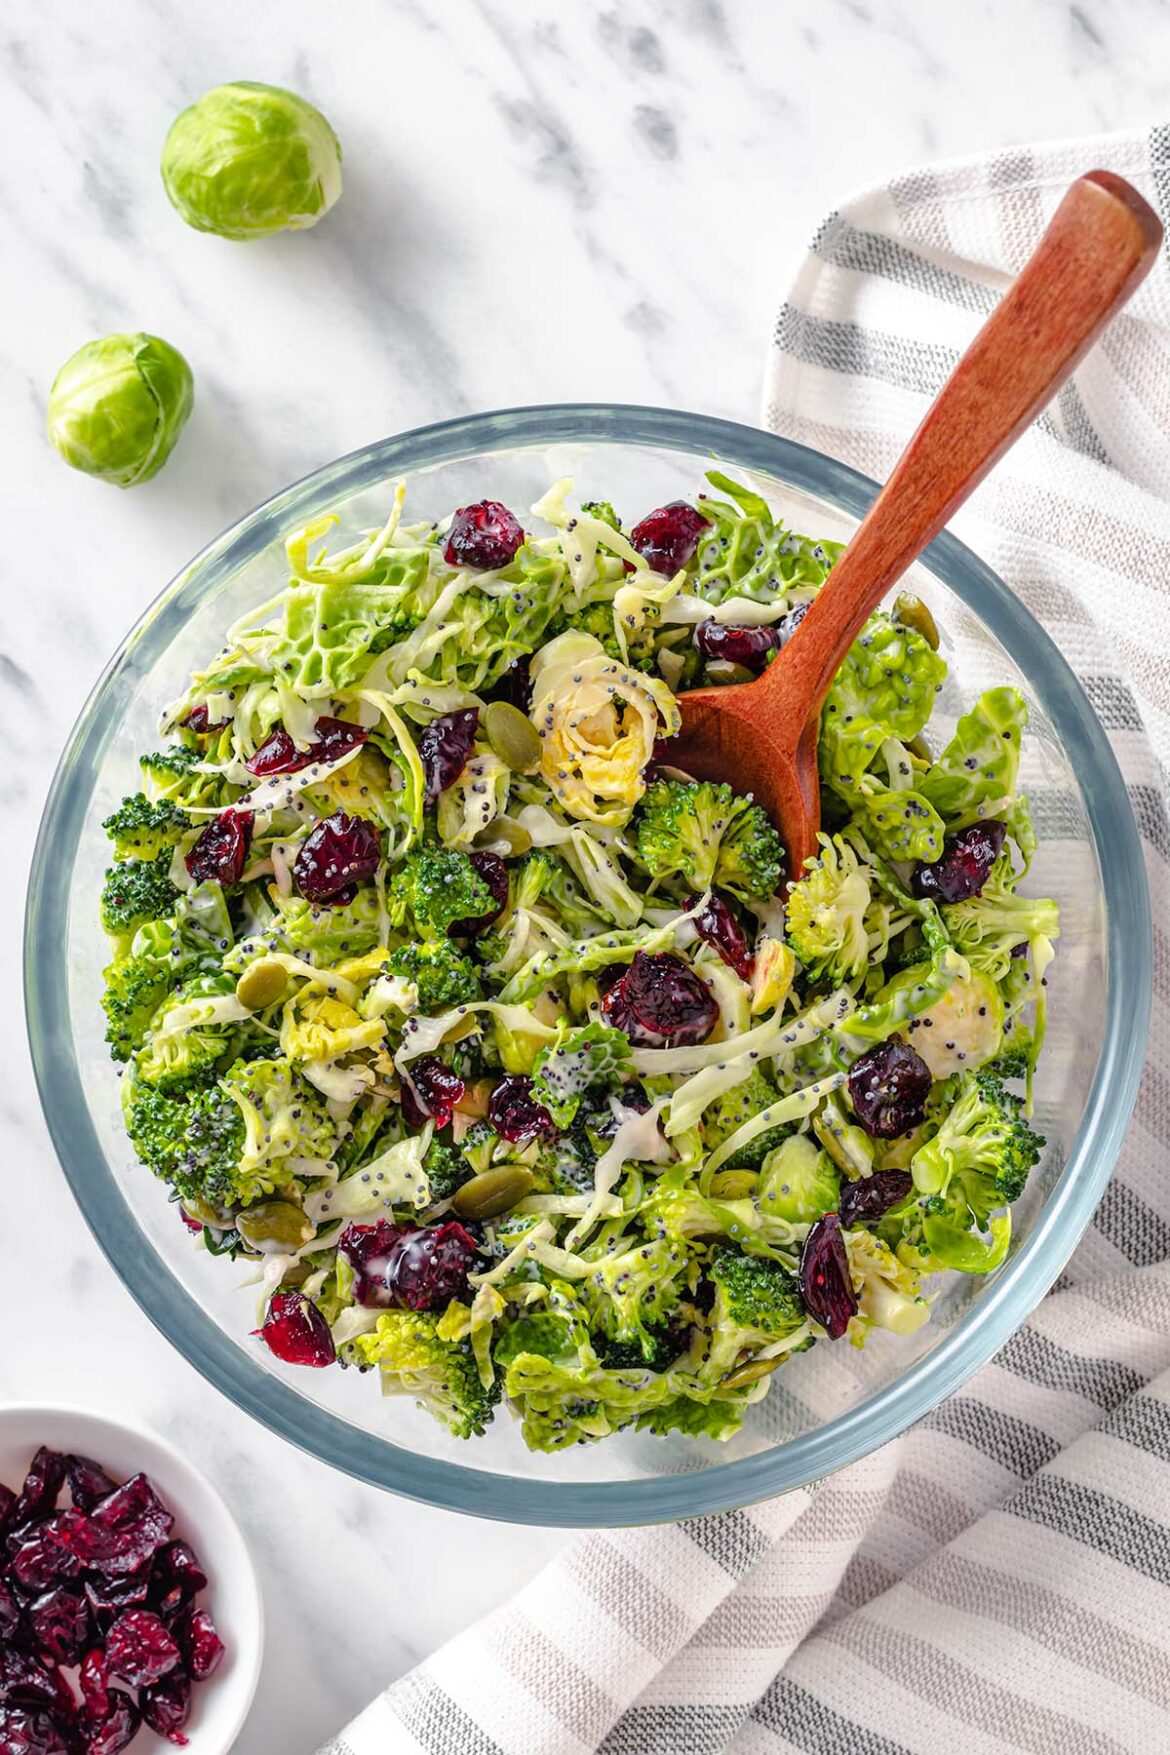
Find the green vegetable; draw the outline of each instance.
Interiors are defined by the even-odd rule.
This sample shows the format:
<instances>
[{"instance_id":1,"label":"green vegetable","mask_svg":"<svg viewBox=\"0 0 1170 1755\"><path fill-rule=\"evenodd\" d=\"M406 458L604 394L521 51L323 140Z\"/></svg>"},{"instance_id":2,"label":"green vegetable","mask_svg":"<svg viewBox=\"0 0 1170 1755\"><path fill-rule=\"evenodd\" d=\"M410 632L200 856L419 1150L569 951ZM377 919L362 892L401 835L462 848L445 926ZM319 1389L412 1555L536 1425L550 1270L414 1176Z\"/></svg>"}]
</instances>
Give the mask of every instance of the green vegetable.
<instances>
[{"instance_id":1,"label":"green vegetable","mask_svg":"<svg viewBox=\"0 0 1170 1755\"><path fill-rule=\"evenodd\" d=\"M827 1212L836 1211L840 1194L840 1176L831 1158L806 1134L797 1133L790 1136L765 1157L761 1170L758 1197L761 1209L793 1224L810 1224Z\"/></svg>"},{"instance_id":2,"label":"green vegetable","mask_svg":"<svg viewBox=\"0 0 1170 1755\"><path fill-rule=\"evenodd\" d=\"M563 1128L572 1122L587 1089L592 1086L620 1086L632 1068L630 1043L622 1032L594 1020L580 1029L565 1031L556 1043L541 1049L534 1062L532 1097L547 1108L557 1126Z\"/></svg>"},{"instance_id":3,"label":"green vegetable","mask_svg":"<svg viewBox=\"0 0 1170 1755\"><path fill-rule=\"evenodd\" d=\"M462 1182L466 1181L470 1173L466 1158L457 1146L437 1139L432 1140L423 1161L423 1170L426 1176L432 1203L436 1203L449 1199Z\"/></svg>"},{"instance_id":4,"label":"green vegetable","mask_svg":"<svg viewBox=\"0 0 1170 1755\"><path fill-rule=\"evenodd\" d=\"M960 717L954 735L918 784L918 790L952 830L986 817L995 816L1014 799L1020 756L1022 731L1029 718L1026 703L1017 689L1002 686L982 694L971 709Z\"/></svg>"},{"instance_id":5,"label":"green vegetable","mask_svg":"<svg viewBox=\"0 0 1170 1755\"><path fill-rule=\"evenodd\" d=\"M181 1197L204 1200L220 1210L229 1208L270 1190L256 1189L239 1171L245 1131L238 1108L215 1082L174 1096L127 1079L123 1094L127 1129L138 1156L158 1177L170 1183Z\"/></svg>"},{"instance_id":6,"label":"green vegetable","mask_svg":"<svg viewBox=\"0 0 1170 1755\"><path fill-rule=\"evenodd\" d=\"M475 1358L467 1345L442 1339L437 1331L440 1319L434 1315L407 1310L393 1310L382 1313L373 1332L356 1337L347 1348L355 1360L364 1366L376 1365L380 1371L383 1393L409 1395L457 1437L467 1438L484 1433L501 1394L498 1378L485 1388Z\"/></svg>"},{"instance_id":7,"label":"green vegetable","mask_svg":"<svg viewBox=\"0 0 1170 1755\"><path fill-rule=\"evenodd\" d=\"M136 1058L136 1075L142 1083L171 1092L192 1083L199 1083L228 1056L237 1037L239 1022L234 982L221 974L206 974L185 982L153 1017L150 1038Z\"/></svg>"},{"instance_id":8,"label":"green vegetable","mask_svg":"<svg viewBox=\"0 0 1170 1755\"><path fill-rule=\"evenodd\" d=\"M636 845L638 859L655 880L680 879L692 890L701 891L718 885L744 900L765 898L774 892L783 868L783 846L761 807L735 795L727 784L657 780L645 793L637 814Z\"/></svg>"},{"instance_id":9,"label":"green vegetable","mask_svg":"<svg viewBox=\"0 0 1170 1755\"><path fill-rule=\"evenodd\" d=\"M287 1174L286 1158L328 1161L336 1130L320 1094L283 1060L259 1059L234 1064L220 1083L235 1103L244 1121L245 1138L240 1163L240 1176L251 1179L256 1194L269 1193Z\"/></svg>"},{"instance_id":10,"label":"green vegetable","mask_svg":"<svg viewBox=\"0 0 1170 1755\"><path fill-rule=\"evenodd\" d=\"M707 1152L713 1151L751 1118L777 1099L779 1092L756 1065L746 1078L719 1096L704 1110L701 1124L702 1138ZM760 1134L726 1160L726 1169L758 1169L769 1151L777 1145L785 1130L777 1129Z\"/></svg>"},{"instance_id":11,"label":"green vegetable","mask_svg":"<svg viewBox=\"0 0 1170 1755\"><path fill-rule=\"evenodd\" d=\"M946 1195L957 1182L974 1219L983 1224L994 1210L1019 1198L1032 1166L1038 1161L1044 1140L1033 1132L1024 1117L1022 1101L988 1071L959 1074L936 1100L942 1118L936 1134L916 1151L910 1165L916 1189L925 1196Z\"/></svg>"},{"instance_id":12,"label":"green vegetable","mask_svg":"<svg viewBox=\"0 0 1170 1755\"><path fill-rule=\"evenodd\" d=\"M820 835L821 855L808 869L805 876L789 888L786 910L786 937L810 979L836 985L850 981L865 970L870 960L866 916L872 898L869 881L851 845L838 837Z\"/></svg>"},{"instance_id":13,"label":"green vegetable","mask_svg":"<svg viewBox=\"0 0 1170 1755\"><path fill-rule=\"evenodd\" d=\"M387 968L390 974L400 976L416 984L420 1012L437 1013L456 1006L470 1004L484 997L480 975L474 964L448 938L404 943L392 951L387 959Z\"/></svg>"},{"instance_id":14,"label":"green vegetable","mask_svg":"<svg viewBox=\"0 0 1170 1755\"><path fill-rule=\"evenodd\" d=\"M153 860L163 852L172 849L191 825L191 820L169 800L164 798L152 803L140 792L125 799L120 807L103 822L103 828L114 843L115 857L120 860L133 858Z\"/></svg>"},{"instance_id":15,"label":"green vegetable","mask_svg":"<svg viewBox=\"0 0 1170 1755\"><path fill-rule=\"evenodd\" d=\"M161 169L166 192L181 217L195 229L234 239L249 239L316 224L341 194L341 147L323 115L304 99L282 88L251 82L235 82L213 89L175 118L164 144Z\"/></svg>"},{"instance_id":16,"label":"green vegetable","mask_svg":"<svg viewBox=\"0 0 1170 1755\"><path fill-rule=\"evenodd\" d=\"M461 920L489 914L495 905L491 892L466 853L429 844L413 849L398 872L392 900L392 915L397 921L406 917L422 939L444 938L450 927Z\"/></svg>"},{"instance_id":17,"label":"green vegetable","mask_svg":"<svg viewBox=\"0 0 1170 1755\"><path fill-rule=\"evenodd\" d=\"M727 502L703 495L698 508L711 526L699 543L694 562L694 592L714 605L732 596L765 603L786 602L797 588L805 595L823 582L844 545L833 542L815 542L794 534L774 519L764 498L716 471L710 471L706 479L728 497Z\"/></svg>"},{"instance_id":18,"label":"green vegetable","mask_svg":"<svg viewBox=\"0 0 1170 1755\"><path fill-rule=\"evenodd\" d=\"M101 898L101 913L103 928L112 935L131 934L146 921L162 918L172 913L179 893L169 876L171 856L168 851L151 860L131 859L114 864L107 872Z\"/></svg>"},{"instance_id":19,"label":"green vegetable","mask_svg":"<svg viewBox=\"0 0 1170 1755\"><path fill-rule=\"evenodd\" d=\"M87 343L71 356L56 376L48 399L47 428L51 443L70 466L124 488L149 480L164 466L192 409L194 397L192 373L181 353L160 338L140 332L133 334L115 334Z\"/></svg>"},{"instance_id":20,"label":"green vegetable","mask_svg":"<svg viewBox=\"0 0 1170 1755\"><path fill-rule=\"evenodd\" d=\"M711 1344L703 1373L717 1380L733 1368L741 1354L783 1339L802 1340L807 1319L796 1278L777 1263L760 1256L745 1254L742 1250L723 1248L714 1252L707 1272L715 1288L715 1301L711 1316Z\"/></svg>"}]
</instances>

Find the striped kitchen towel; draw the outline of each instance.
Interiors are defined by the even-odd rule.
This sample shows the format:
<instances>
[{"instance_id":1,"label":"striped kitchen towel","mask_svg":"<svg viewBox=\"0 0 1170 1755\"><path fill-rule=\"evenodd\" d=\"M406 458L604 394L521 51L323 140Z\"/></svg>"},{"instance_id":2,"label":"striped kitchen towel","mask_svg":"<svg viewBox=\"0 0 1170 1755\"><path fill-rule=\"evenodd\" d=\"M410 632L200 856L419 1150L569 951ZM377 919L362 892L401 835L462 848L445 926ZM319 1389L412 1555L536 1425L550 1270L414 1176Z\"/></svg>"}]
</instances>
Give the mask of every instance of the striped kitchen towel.
<instances>
[{"instance_id":1,"label":"striped kitchen towel","mask_svg":"<svg viewBox=\"0 0 1170 1755\"><path fill-rule=\"evenodd\" d=\"M1071 660L1115 745L1140 823L1154 901L1158 962L1149 1058L1127 1147L1090 1230L1056 1290L988 1367L900 1441L815 1487L747 1510L662 1528L583 1535L526 1590L393 1685L321 1755L711 1755L814 1751L821 1755L980 1755L1019 1750L1067 1755L1170 1751L1170 1012L1170 838L1162 785L1170 738L1170 276L1165 258L1065 391L955 521L959 534L1012 584ZM1170 129L1053 145L920 170L851 201L822 225L776 326L766 377L766 424L882 479L963 347L1032 248L1070 179L1100 164L1131 178L1170 222Z\"/></svg>"}]
</instances>

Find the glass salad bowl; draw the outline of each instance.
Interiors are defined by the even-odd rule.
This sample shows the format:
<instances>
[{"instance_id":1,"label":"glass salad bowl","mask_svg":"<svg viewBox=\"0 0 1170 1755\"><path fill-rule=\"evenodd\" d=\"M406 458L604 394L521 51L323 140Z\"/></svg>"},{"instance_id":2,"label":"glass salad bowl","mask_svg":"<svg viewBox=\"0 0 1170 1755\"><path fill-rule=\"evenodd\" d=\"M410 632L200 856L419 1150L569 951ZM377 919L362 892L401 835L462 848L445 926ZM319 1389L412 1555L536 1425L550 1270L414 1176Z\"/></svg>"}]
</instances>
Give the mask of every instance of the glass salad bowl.
<instances>
[{"instance_id":1,"label":"glass salad bowl","mask_svg":"<svg viewBox=\"0 0 1170 1755\"><path fill-rule=\"evenodd\" d=\"M599 1445L532 1455L504 1413L480 1440L458 1441L403 1397L383 1401L371 1376L282 1366L253 1338L255 1293L239 1286L249 1269L196 1250L161 1186L137 1163L121 1126L118 1076L107 1055L100 999L106 950L97 903L109 849L100 822L138 782L137 752L153 745L160 709L183 691L189 670L219 647L225 627L285 583L284 535L329 509L340 513L343 538L384 521L395 479L407 475L413 517L436 517L486 496L524 510L559 476L572 474L578 498L614 499L631 517L672 498L694 496L713 464L749 479L791 526L813 536L846 539L877 491L874 483L825 456L757 430L691 414L633 407L568 405L490 413L398 435L331 464L270 500L216 540L169 586L123 643L81 714L51 789L35 857L27 919L27 1002L33 1059L52 1137L69 1181L98 1242L142 1309L193 1365L250 1414L324 1461L388 1489L450 1509L513 1521L576 1526L643 1523L738 1507L824 1476L890 1440L981 1367L1033 1308L1069 1257L1107 1181L1130 1115L1144 1050L1152 960L1149 909L1138 837L1121 776L1103 733L1063 657L1008 588L949 533L937 538L908 581L936 615L951 673L935 714L948 732L963 704L997 682L1018 685L1031 706L1021 777L1035 816L1040 845L1030 889L1059 899L1062 935L1049 979L1049 1035L1037 1082L1037 1124L1048 1144L1017 1208L1011 1255L990 1277L939 1277L931 1323L910 1338L877 1331L863 1350L825 1343L789 1361L731 1442L620 1433Z\"/></svg>"}]
</instances>

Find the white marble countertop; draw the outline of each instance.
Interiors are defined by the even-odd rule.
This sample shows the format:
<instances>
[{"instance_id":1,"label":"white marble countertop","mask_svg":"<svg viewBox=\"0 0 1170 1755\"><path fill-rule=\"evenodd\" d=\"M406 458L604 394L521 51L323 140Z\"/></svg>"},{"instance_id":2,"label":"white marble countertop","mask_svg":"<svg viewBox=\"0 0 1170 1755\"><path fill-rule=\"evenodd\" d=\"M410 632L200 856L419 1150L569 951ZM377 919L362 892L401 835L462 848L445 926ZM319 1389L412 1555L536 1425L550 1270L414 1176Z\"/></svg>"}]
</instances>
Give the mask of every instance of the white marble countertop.
<instances>
[{"instance_id":1,"label":"white marble countertop","mask_svg":"<svg viewBox=\"0 0 1170 1755\"><path fill-rule=\"evenodd\" d=\"M347 1480L285 1446L222 1399L151 1330L92 1243L54 1163L28 1067L19 1009L19 929L26 873L45 788L75 713L124 630L194 550L262 497L333 456L398 429L484 407L583 398L664 403L754 420L767 327L817 220L847 192L921 159L1161 120L1168 28L1157 0L1116 8L1101 0L821 0L801 8L759 0L627 0L623 7L524 0L357 0L322 10L316 0L202 0L183 9L139 1L12 0L0 25L0 202L5 224L0 296L0 471L5 503L0 656L2 961L6 1071L0 1096L6 1249L0 1291L0 1400L80 1399L148 1421L203 1464L245 1519L260 1563L271 1626L265 1674L239 1755L308 1752L385 1681L524 1581L565 1536L490 1525L412 1506ZM175 112L209 86L236 76L291 85L325 109L346 149L342 204L312 233L243 246L189 232L169 209L156 171L161 140ZM59 363L90 335L141 327L179 345L197 376L197 409L170 465L154 482L126 496L67 471L41 438L45 393Z\"/></svg>"}]
</instances>

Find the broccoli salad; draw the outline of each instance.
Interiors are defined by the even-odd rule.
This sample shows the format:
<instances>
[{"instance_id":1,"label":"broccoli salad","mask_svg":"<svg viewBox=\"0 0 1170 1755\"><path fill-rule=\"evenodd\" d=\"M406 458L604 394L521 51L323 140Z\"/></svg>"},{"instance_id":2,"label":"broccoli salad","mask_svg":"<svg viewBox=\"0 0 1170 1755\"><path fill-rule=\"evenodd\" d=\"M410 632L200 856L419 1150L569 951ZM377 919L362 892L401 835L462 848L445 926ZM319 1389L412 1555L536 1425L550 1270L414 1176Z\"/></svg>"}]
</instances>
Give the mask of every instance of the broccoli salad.
<instances>
[{"instance_id":1,"label":"broccoli salad","mask_svg":"<svg viewBox=\"0 0 1170 1755\"><path fill-rule=\"evenodd\" d=\"M628 530L608 502L572 506L566 479L532 508L529 524L487 499L434 523L407 522L400 483L385 527L337 549L325 516L288 538L288 586L238 620L161 724L159 749L142 757L142 785L104 824L114 846L100 907L113 947L103 995L129 1139L203 1249L233 1259L260 1297L259 1345L289 1365L376 1370L384 1392L414 1398L457 1436L480 1435L504 1405L533 1449L551 1451L627 1429L727 1439L788 1357L815 1344L863 1344L874 1327L908 1336L929 1319L932 1274L992 1272L1009 1250L1011 1209L1043 1144L1030 1125L1032 1075L1044 1036L1044 975L1058 930L1056 903L1019 893L1036 845L1017 777L1026 706L1016 689L998 686L971 703L948 738L930 724L947 669L929 609L908 594L871 618L837 674L821 715L821 857L792 875L775 829L758 804L671 766L679 691L757 676L789 640L840 550L789 531L755 492L712 471L707 493L657 508Z\"/></svg>"}]
</instances>

